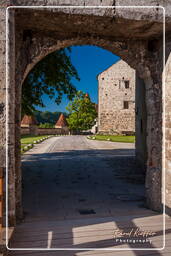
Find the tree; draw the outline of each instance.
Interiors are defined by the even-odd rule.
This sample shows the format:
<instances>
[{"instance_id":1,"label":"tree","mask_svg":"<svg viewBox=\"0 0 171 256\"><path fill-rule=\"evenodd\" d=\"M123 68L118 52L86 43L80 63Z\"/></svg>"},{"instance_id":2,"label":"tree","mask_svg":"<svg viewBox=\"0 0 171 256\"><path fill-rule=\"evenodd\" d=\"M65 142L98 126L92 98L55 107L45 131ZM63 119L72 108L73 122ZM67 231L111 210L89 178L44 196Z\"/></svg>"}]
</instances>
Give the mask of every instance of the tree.
<instances>
[{"instance_id":1,"label":"tree","mask_svg":"<svg viewBox=\"0 0 171 256\"><path fill-rule=\"evenodd\" d=\"M35 110L35 106L45 107L42 97L46 93L50 99L54 99L57 105L60 104L63 94L66 94L69 100L72 100L76 92L76 88L72 83L72 77L79 81L79 77L76 69L72 64L69 54L71 50L67 48L59 51L54 52L48 55L38 63L35 66L28 75L25 80L22 87L22 115L25 114L31 115Z\"/></svg>"},{"instance_id":2,"label":"tree","mask_svg":"<svg viewBox=\"0 0 171 256\"><path fill-rule=\"evenodd\" d=\"M67 118L68 126L69 124L69 129L75 131L79 131L91 129L92 127L95 123L95 118L97 117L97 113L95 107L95 103L92 103L89 96L81 91L78 91L75 96L72 102L70 102L66 108L69 112L69 117Z\"/></svg>"}]
</instances>

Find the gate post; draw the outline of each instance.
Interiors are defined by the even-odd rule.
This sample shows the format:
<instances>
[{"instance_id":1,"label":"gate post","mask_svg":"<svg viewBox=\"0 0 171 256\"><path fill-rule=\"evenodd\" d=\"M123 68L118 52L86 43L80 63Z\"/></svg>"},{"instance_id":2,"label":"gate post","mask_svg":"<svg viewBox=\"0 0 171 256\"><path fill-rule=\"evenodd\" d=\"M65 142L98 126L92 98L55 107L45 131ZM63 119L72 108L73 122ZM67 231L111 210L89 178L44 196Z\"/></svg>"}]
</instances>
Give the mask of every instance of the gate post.
<instances>
[{"instance_id":1,"label":"gate post","mask_svg":"<svg viewBox=\"0 0 171 256\"><path fill-rule=\"evenodd\" d=\"M6 29L7 27L6 36L7 43L6 46L7 46L6 59L7 63L6 64L6 69L7 75L6 73L7 90L6 88L7 98L6 104L7 112L7 118L6 116L7 122L7 128L6 126L7 131L6 135L7 135L6 141L7 147L7 161L8 187L8 201L8 226L14 226L16 222L16 199L15 182L16 178L15 161L15 106L15 96L16 98L15 91L15 16L14 18L15 10L10 8L9 8L7 12L6 11L7 19Z\"/></svg>"},{"instance_id":2,"label":"gate post","mask_svg":"<svg viewBox=\"0 0 171 256\"><path fill-rule=\"evenodd\" d=\"M3 199L4 201L3 192L3 168L0 168L0 233L2 231L3 223Z\"/></svg>"},{"instance_id":3,"label":"gate post","mask_svg":"<svg viewBox=\"0 0 171 256\"><path fill-rule=\"evenodd\" d=\"M171 215L171 52L169 51L170 53L166 63L165 72L165 117L165 138L166 136L165 145L165 162L166 174L165 178L166 188L165 194L166 198L166 213L170 215ZM170 50L171 48L171 43L169 48Z\"/></svg>"},{"instance_id":4,"label":"gate post","mask_svg":"<svg viewBox=\"0 0 171 256\"><path fill-rule=\"evenodd\" d=\"M0 3L0 180L1 186L0 190L1 198L1 207L0 211L1 211L0 215L1 219L1 227L3 226L4 220L3 218L5 211L2 205L3 205L2 202L5 195L5 193L3 185L3 178L4 174L3 171L6 165L5 157L6 153L6 149L5 145L6 141L5 139L6 125L6 106L5 108L6 102L6 54L5 50L6 46L6 28L5 30L6 24L6 9L5 2L2 1L2 3Z\"/></svg>"}]
</instances>

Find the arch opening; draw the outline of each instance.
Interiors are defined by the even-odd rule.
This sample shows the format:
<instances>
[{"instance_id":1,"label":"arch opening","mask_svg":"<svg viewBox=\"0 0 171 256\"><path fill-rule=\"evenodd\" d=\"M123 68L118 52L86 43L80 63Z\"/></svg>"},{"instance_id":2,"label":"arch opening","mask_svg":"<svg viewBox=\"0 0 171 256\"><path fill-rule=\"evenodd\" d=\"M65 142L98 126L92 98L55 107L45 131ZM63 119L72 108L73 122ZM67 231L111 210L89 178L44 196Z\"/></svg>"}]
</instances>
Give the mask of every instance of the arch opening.
<instances>
[{"instance_id":1,"label":"arch opening","mask_svg":"<svg viewBox=\"0 0 171 256\"><path fill-rule=\"evenodd\" d=\"M20 79L23 81L29 73L40 60L58 49L61 49L61 46L69 47L79 45L85 45L95 45L109 51L113 53L117 52L117 53L121 59L124 55L124 60L129 63L131 63L131 67L136 67L136 95L135 99L137 107L135 107L136 111L136 129L139 135L136 141L136 145L137 149L136 153L138 162L140 163L139 167L143 170L144 174L147 171L145 171L147 160L146 135L146 126L147 122L146 109L146 95L145 88L151 81L150 77L150 73L147 68L142 68L142 65L137 65L135 57L133 63L132 60L133 56L129 56L134 53L133 52L130 54L127 48L126 51L127 55L123 49L123 45L117 43L113 46L108 46L109 42L105 40L101 40L97 42L95 38L77 38L73 40L65 40L58 43L60 44L51 45L47 52L47 47L44 51L44 47L40 47L40 48L37 52L37 56L35 56L31 63L32 64L28 63L23 72L23 79ZM34 52L33 50L36 45L31 45L31 48L30 52ZM139 77L140 72L141 70L141 77L144 77L144 79ZM140 88L141 92L139 91L139 86Z\"/></svg>"},{"instance_id":2,"label":"arch opening","mask_svg":"<svg viewBox=\"0 0 171 256\"><path fill-rule=\"evenodd\" d=\"M142 41L140 37L132 41L125 37L125 41L112 37L106 37L103 35L96 35L94 32L93 36L86 34L77 33L70 35L67 34L59 37L51 31L49 34L47 30L44 37L38 27L34 30L30 29L32 33L25 33L24 42L21 38L23 34L23 28L16 23L17 32L19 32L16 36L16 70L14 92L15 96L15 113L10 113L11 120L15 123L14 127L11 126L14 133L13 139L15 144L15 152L11 151L16 157L15 168L16 186L15 188L11 187L10 194L16 195L16 200L12 201L13 196L11 196L10 209L11 219L14 220L16 215L15 211L17 206L17 212L21 207L20 189L18 189L21 185L20 165L19 156L20 153L18 149L19 141L19 129L20 119L19 115L20 111L21 86L22 82L32 68L41 58L49 53L64 47L76 44L85 44L98 45L115 53L128 63L131 67L136 68L140 78L145 82L141 81L143 93L143 100L142 104L146 103L147 121L145 126L147 135L147 167L146 192L148 205L155 210L161 210L161 151L162 140L161 123L162 118L161 115L162 100L161 102L161 83L160 72L156 75L157 56L156 51L148 53L148 35ZM139 128L140 132L144 131L143 123L141 119ZM10 181L14 182L15 178L12 172ZM19 217L19 212L17 214Z\"/></svg>"},{"instance_id":3,"label":"arch opening","mask_svg":"<svg viewBox=\"0 0 171 256\"><path fill-rule=\"evenodd\" d=\"M111 65L108 64L107 70L109 70L109 75L105 73L107 71L102 69L102 73L98 74L97 81L98 79L98 89L99 93L103 86L105 90L109 90L107 96L112 95L114 101L119 102L120 106L115 112L111 114L110 121L107 115L105 120L104 114L102 110L100 110L100 105L104 105L105 112L106 110L107 104L110 103L109 105L109 109L107 114L109 114L115 106L111 104L111 99L107 99L107 102L105 98L106 92L104 96L103 93L100 96L98 92L98 102L99 106L98 109L100 113L98 113L98 123L103 122L106 124L108 120L108 124L107 126L113 125L115 124L111 124L111 119L115 120L117 118L115 117L117 110L118 112L120 107L120 112L121 113L119 118L124 118L124 113L122 117L121 116L124 109L128 112L129 104L127 104L131 102L135 102L133 107L131 107L133 111L134 112L133 117L131 120L131 126L133 127L126 129L128 125L128 117L127 119L124 123L124 128L122 127L116 132L120 133L125 132L125 135L130 135L129 132L135 133L135 128L136 129L138 129L139 138L137 139L136 140L136 144L137 143L143 147L143 151L145 147L145 151L146 149L146 139L145 137L143 142L142 137L142 133L144 137L145 135L145 127L146 127L145 123L146 117L145 113L142 113L142 108L143 110L145 104L145 87L141 78L141 91L136 92L140 83L140 78L137 77L136 72L136 71L131 68L128 64L118 58L118 62L114 63ZM113 149L109 150L108 148L108 153L112 158L112 154L116 151L116 155L123 154L123 157L126 153L127 154L129 155L124 157L126 158L120 157L122 158L118 157L118 170L122 169L126 170L125 166L130 164L132 166L128 168L135 168L135 174L134 172L125 174L123 173L117 174L115 175L125 176L125 180L126 179L133 183L137 181L135 179L139 179L140 184L144 178L146 160L144 157L144 160L141 154L139 157L142 160L138 162L141 163L141 167L138 163L136 166L135 159L135 155L134 150L132 146L129 148L128 144L124 147L122 143L121 142L121 147L120 152L119 150L117 154L117 149ZM29 189L33 189L31 185L31 184L28 183L27 177L28 173L28 169L30 169L30 173L31 173L31 169L32 167L28 165L28 164L30 160L24 160L23 165L23 171L25 171L24 177L27 195L31 193L27 192L31 190ZM112 129L109 126L106 132L105 130L104 132L103 127L98 127L98 133L100 134L107 135L105 134L114 135L116 127ZM60 168L58 165L61 165L57 162L61 162L60 159L60 153L64 154L64 157L67 157L68 152L72 150L69 145L67 145L69 149L67 151L67 147L66 150L67 152L62 153L62 151L57 153L56 154L58 155L56 161L57 166ZM37 177L41 177L41 171L37 169L37 171L36 171L33 166L33 170L36 172L34 174L31 178L36 182L34 183L38 182ZM46 155L41 154L40 158L42 158L37 161L39 162L40 160L40 164L41 166L41 161L46 165L46 169L50 170L49 169L46 162ZM52 157L48 156L47 155L47 159L48 157L52 158L52 162L56 163L55 162L55 151L54 154L52 151ZM71 143L69 144L74 144L74 140L78 140L79 141L81 139L76 136L73 140L71 137ZM130 200L134 201L134 197L138 198L138 194L133 196L133 192L130 196ZM122 194L120 189L120 195L117 195L119 199L119 196L124 202L124 194ZM107 84L102 85L101 87L100 82L101 80L105 83L107 79L108 80ZM139 115L138 115L139 119L136 123L136 126L135 123L135 119L137 119L137 114L142 114L140 118ZM66 190L63 187L58 192L59 194ZM102 149L102 147L100 150L99 148L99 154L102 153L106 154L104 149L104 153ZM26 207L26 211L30 212L31 210L30 206ZM34 197L33 195L32 200L33 200L31 204L33 209L34 201ZM61 177L55 178L54 176L54 181L56 178L56 184L58 184L58 179ZM71 186L74 184L74 180L73 183L71 182L67 185ZM125 101L124 99L120 100L120 97L123 97L126 96ZM69 192L66 193L66 198L68 197L69 199ZM90 159L88 161L92 162L92 165L96 164ZM125 199L127 196L127 200L129 200L128 194L126 195L125 193ZM90 154L87 149L86 150L85 154ZM73 166L74 161L73 160L73 164L71 160L70 165L71 166ZM28 200L28 196L26 195L24 200ZM47 187L45 190L43 194L48 192L47 191ZM64 144L68 142L65 142L66 138L64 138ZM111 85L109 88L108 84L112 84L112 88ZM120 90L120 95L118 94L118 90ZM124 105L125 102L127 103L126 107ZM143 100L142 102L140 100L141 98L142 97ZM98 180L98 172L96 175ZM65 183L63 180L63 184L65 187ZM84 200L84 198L80 198L80 200ZM33 210L33 215L32 217L34 218L34 212ZM112 65L113 66L112 70L110 70ZM115 87L115 92L112 92ZM98 182L94 180L93 182L98 183ZM112 187L112 183L110 184L109 180L109 187L111 184ZM116 67L118 66L115 67L116 64L120 66ZM134 96L133 98L131 95L132 93ZM79 146L77 150L79 153ZM113 161L116 160L114 156ZM123 160L124 164L122 166L122 162ZM129 111L128 115L131 115ZM114 133L111 133L113 129ZM40 193L36 192L38 193L41 198ZM104 79L100 78L103 76ZM83 172L83 165L82 167L81 166ZM102 117L104 120L102 122ZM81 179L82 177L77 177ZM84 68L85 68L86 71L86 65ZM140 94L142 96L140 97L139 94ZM127 97L128 98L130 99L128 101ZM140 106L138 105L141 102ZM43 210L43 208L40 210L43 211ZM136 109L136 113L135 115L135 111ZM112 190L110 193L112 194ZM119 125L118 123L116 126ZM37 175L38 176L34 176L34 175ZM143 98L142 95L143 95L144 92ZM134 130L132 130L130 129L134 129ZM65 169L64 165L63 167ZM43 212L42 212L42 214L43 216ZM115 72L116 69L116 74ZM27 159L27 154L26 157ZM54 168L53 166L52 169ZM87 200L86 198L85 201ZM136 198L135 201L137 200Z\"/></svg>"}]
</instances>

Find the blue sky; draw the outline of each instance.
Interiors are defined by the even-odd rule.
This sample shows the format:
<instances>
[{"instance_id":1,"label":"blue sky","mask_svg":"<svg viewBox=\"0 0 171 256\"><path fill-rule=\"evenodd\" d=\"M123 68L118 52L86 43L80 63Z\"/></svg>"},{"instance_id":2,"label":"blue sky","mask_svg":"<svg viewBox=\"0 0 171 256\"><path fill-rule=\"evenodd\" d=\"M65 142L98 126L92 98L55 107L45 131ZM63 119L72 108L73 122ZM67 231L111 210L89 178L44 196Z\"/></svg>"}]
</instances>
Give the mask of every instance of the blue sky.
<instances>
[{"instance_id":1,"label":"blue sky","mask_svg":"<svg viewBox=\"0 0 171 256\"><path fill-rule=\"evenodd\" d=\"M103 71L118 60L119 60L119 57L115 55L110 52L103 49L99 47L93 46L73 46L72 49L71 55L71 59L73 64L77 70L80 78L80 81L72 80L73 84L75 85L78 90L89 93L90 96L92 101L97 103L98 99L98 90L97 75ZM39 110L44 111L48 110L53 112L57 111L64 112L66 111L65 108L69 102L65 95L60 105L56 105L47 95L43 96L43 100L46 106L45 108L36 108Z\"/></svg>"}]
</instances>

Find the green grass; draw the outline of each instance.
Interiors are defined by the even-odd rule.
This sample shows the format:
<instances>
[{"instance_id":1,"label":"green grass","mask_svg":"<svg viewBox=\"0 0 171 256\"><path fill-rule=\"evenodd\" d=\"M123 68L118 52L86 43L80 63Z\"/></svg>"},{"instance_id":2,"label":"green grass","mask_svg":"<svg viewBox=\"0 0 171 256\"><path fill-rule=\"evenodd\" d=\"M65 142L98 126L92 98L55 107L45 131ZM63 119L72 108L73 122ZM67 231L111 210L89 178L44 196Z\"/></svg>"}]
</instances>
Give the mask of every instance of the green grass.
<instances>
[{"instance_id":1,"label":"green grass","mask_svg":"<svg viewBox=\"0 0 171 256\"><path fill-rule=\"evenodd\" d=\"M49 135L44 135L38 136L34 135L36 136L32 135L22 135L21 138L21 144L26 144L24 145L28 144L32 144L33 142L33 141L41 139L48 136Z\"/></svg>"},{"instance_id":2,"label":"green grass","mask_svg":"<svg viewBox=\"0 0 171 256\"><path fill-rule=\"evenodd\" d=\"M24 147L28 145L29 144L33 144L33 142L39 140L48 136L49 135L40 135L42 136L38 135L40 136L32 135L22 135L20 140L21 144L21 150L22 154L23 152Z\"/></svg>"},{"instance_id":3,"label":"green grass","mask_svg":"<svg viewBox=\"0 0 171 256\"><path fill-rule=\"evenodd\" d=\"M95 137L95 140L107 141L118 142L133 143L135 142L135 136L131 136L117 135L93 135L95 136L90 136L89 135L90 139L94 139L92 138Z\"/></svg>"}]
</instances>

